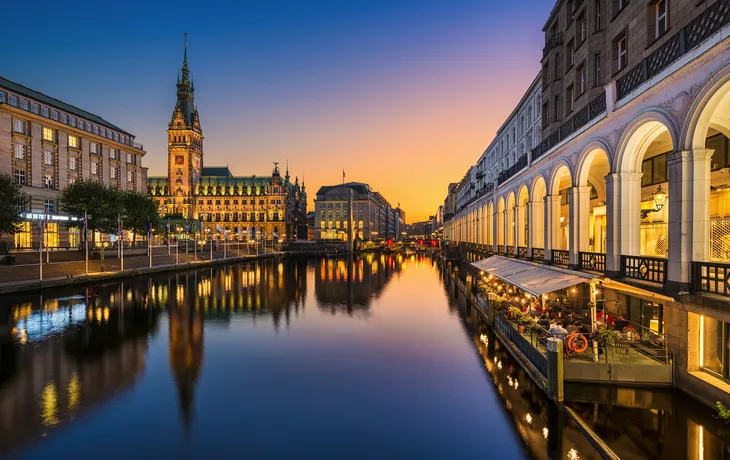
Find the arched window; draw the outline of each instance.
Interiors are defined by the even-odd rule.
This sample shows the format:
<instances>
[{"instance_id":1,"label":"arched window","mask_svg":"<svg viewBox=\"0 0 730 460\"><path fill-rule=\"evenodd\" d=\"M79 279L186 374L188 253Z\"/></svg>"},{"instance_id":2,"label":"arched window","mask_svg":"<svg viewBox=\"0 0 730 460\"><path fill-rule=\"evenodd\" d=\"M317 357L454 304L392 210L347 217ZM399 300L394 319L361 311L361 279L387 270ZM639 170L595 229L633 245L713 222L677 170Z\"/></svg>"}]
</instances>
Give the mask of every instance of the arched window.
<instances>
[{"instance_id":1,"label":"arched window","mask_svg":"<svg viewBox=\"0 0 730 460\"><path fill-rule=\"evenodd\" d=\"M520 119L521 132L524 132L526 128L525 125L525 118L523 114Z\"/></svg>"},{"instance_id":2,"label":"arched window","mask_svg":"<svg viewBox=\"0 0 730 460\"><path fill-rule=\"evenodd\" d=\"M532 109L531 105L528 109L527 113L528 113L527 117L527 121L528 125L531 125L532 123Z\"/></svg>"}]
</instances>

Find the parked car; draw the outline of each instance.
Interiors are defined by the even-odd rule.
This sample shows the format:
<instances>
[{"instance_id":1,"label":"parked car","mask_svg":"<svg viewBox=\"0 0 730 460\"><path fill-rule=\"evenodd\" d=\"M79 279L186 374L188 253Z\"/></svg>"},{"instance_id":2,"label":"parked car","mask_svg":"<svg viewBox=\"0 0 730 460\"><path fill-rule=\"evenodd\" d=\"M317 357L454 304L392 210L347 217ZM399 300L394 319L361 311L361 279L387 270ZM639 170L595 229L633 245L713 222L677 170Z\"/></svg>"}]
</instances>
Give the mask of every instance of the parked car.
<instances>
[{"instance_id":1,"label":"parked car","mask_svg":"<svg viewBox=\"0 0 730 460\"><path fill-rule=\"evenodd\" d=\"M0 264L9 265L11 265L15 263L15 256L11 254L0 254Z\"/></svg>"}]
</instances>

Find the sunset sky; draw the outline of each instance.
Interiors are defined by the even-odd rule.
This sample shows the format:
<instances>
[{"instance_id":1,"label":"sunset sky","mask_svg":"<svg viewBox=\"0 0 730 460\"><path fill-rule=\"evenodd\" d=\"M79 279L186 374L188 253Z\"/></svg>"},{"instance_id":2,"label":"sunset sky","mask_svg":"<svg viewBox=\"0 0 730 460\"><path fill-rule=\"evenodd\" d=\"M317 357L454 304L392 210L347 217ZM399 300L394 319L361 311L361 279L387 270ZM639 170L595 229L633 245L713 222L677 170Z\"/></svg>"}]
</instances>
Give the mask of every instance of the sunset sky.
<instances>
[{"instance_id":1,"label":"sunset sky","mask_svg":"<svg viewBox=\"0 0 730 460\"><path fill-rule=\"evenodd\" d=\"M543 40L541 29L554 2L546 0L501 1L481 0L260 1L218 2L137 2L103 3L82 1L50 3L42 8L18 1L4 4L4 18L28 17L28 21L6 20L0 31L0 42L5 43L0 75L96 114L134 134L147 150L143 163L152 175L166 175L166 130L175 102L175 81L183 56L183 32L188 32L188 54L204 136L204 162L206 166L228 165L235 175L270 174L273 161L289 162L291 175L305 179L311 203L319 186L340 183L345 169L348 181L367 182L394 206L401 203L409 222L424 220L442 204L449 182L456 182L477 159L538 72Z\"/></svg>"}]
</instances>

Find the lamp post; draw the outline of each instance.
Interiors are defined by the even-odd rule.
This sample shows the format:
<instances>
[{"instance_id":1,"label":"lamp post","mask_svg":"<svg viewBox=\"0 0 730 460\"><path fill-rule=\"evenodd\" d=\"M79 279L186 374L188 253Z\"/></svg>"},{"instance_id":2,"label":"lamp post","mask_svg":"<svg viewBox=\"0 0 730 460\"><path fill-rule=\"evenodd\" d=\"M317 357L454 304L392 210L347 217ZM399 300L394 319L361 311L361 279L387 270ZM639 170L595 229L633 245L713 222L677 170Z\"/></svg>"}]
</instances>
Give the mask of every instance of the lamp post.
<instances>
[{"instance_id":1,"label":"lamp post","mask_svg":"<svg viewBox=\"0 0 730 460\"><path fill-rule=\"evenodd\" d=\"M99 247L101 248L100 254L101 252L101 264L100 271L103 272L105 271L104 262L105 253L105 249L109 246L109 243L105 241L99 243Z\"/></svg>"},{"instance_id":2,"label":"lamp post","mask_svg":"<svg viewBox=\"0 0 730 460\"><path fill-rule=\"evenodd\" d=\"M641 210L641 219L647 218L649 213L657 212L662 210L667 198L667 194L662 189L661 185L659 185L656 191L652 195L653 202L654 204L653 208Z\"/></svg>"}]
</instances>

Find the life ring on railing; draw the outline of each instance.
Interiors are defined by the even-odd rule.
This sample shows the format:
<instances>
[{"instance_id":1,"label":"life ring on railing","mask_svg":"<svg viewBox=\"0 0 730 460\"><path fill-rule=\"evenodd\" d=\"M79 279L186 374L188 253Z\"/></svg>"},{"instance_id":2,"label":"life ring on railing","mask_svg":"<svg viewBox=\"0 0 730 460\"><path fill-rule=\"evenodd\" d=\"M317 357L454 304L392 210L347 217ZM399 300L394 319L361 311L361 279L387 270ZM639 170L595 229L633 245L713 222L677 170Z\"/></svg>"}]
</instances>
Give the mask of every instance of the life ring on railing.
<instances>
[{"instance_id":1,"label":"life ring on railing","mask_svg":"<svg viewBox=\"0 0 730 460\"><path fill-rule=\"evenodd\" d=\"M580 353L586 350L588 346L588 342L587 338L583 335L578 333L572 333L567 337L566 342L566 346L568 350L576 353Z\"/></svg>"}]
</instances>

